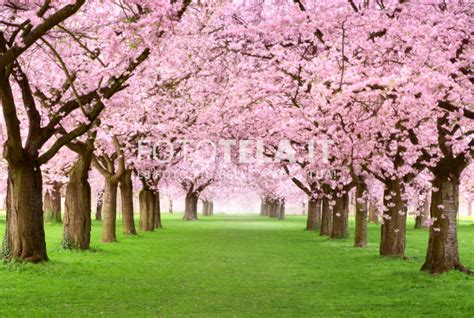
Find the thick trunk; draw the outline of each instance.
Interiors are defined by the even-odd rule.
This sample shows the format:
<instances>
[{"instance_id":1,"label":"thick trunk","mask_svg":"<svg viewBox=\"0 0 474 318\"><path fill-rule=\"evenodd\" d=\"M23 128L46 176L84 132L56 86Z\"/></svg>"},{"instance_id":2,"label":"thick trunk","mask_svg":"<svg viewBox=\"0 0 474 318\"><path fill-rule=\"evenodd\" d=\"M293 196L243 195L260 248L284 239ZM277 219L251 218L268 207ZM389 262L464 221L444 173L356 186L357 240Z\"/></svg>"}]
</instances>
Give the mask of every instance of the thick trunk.
<instances>
[{"instance_id":1,"label":"thick trunk","mask_svg":"<svg viewBox=\"0 0 474 318\"><path fill-rule=\"evenodd\" d=\"M154 192L154 205L153 209L154 213L154 228L162 228L161 217L160 195L159 193L160 192Z\"/></svg>"},{"instance_id":2,"label":"thick trunk","mask_svg":"<svg viewBox=\"0 0 474 318\"><path fill-rule=\"evenodd\" d=\"M103 206L102 213L103 221L102 242L107 243L116 241L116 224L117 202L117 196L118 182L105 177L105 185L103 201Z\"/></svg>"},{"instance_id":3,"label":"thick trunk","mask_svg":"<svg viewBox=\"0 0 474 318\"><path fill-rule=\"evenodd\" d=\"M185 203L185 210L183 220L197 220L197 210L198 198L198 194L193 192L189 192L186 194Z\"/></svg>"},{"instance_id":4,"label":"thick trunk","mask_svg":"<svg viewBox=\"0 0 474 318\"><path fill-rule=\"evenodd\" d=\"M270 201L269 216L271 218L277 218L278 216L278 204L276 200L272 200Z\"/></svg>"},{"instance_id":5,"label":"thick trunk","mask_svg":"<svg viewBox=\"0 0 474 318\"><path fill-rule=\"evenodd\" d=\"M54 222L61 223L61 194L60 190L62 185L56 182L51 189L45 193L44 204L44 217L46 222Z\"/></svg>"},{"instance_id":6,"label":"thick trunk","mask_svg":"<svg viewBox=\"0 0 474 318\"><path fill-rule=\"evenodd\" d=\"M459 174L453 174L447 173L440 175L435 175L432 186L440 190L432 193L431 206L430 210L432 219L436 219L430 229L428 248L425 262L421 270L429 272L433 274L439 274L454 269L460 270L467 273L469 271L461 265L458 253L457 228L456 220L459 206Z\"/></svg>"},{"instance_id":7,"label":"thick trunk","mask_svg":"<svg viewBox=\"0 0 474 318\"><path fill-rule=\"evenodd\" d=\"M321 225L320 234L321 236L326 235L331 235L331 222L332 224L331 216L332 218L329 202L327 198L323 198L322 201Z\"/></svg>"},{"instance_id":8,"label":"thick trunk","mask_svg":"<svg viewBox=\"0 0 474 318\"><path fill-rule=\"evenodd\" d=\"M130 170L126 170L122 177L120 181L120 187L122 210L122 223L123 233L127 235L137 235L134 220L133 194L132 173Z\"/></svg>"},{"instance_id":9,"label":"thick trunk","mask_svg":"<svg viewBox=\"0 0 474 318\"><path fill-rule=\"evenodd\" d=\"M88 180L88 175L91 163L92 149L88 152L80 153L77 161L71 169L69 175L69 180L66 187L63 238L62 244L64 248L88 249L90 244L91 218L91 189Z\"/></svg>"},{"instance_id":10,"label":"thick trunk","mask_svg":"<svg viewBox=\"0 0 474 318\"><path fill-rule=\"evenodd\" d=\"M383 219L383 223L381 227L380 255L385 256L404 257L405 247L407 207L402 198L402 188L400 180L386 181L384 193L384 204L385 210Z\"/></svg>"},{"instance_id":11,"label":"thick trunk","mask_svg":"<svg viewBox=\"0 0 474 318\"><path fill-rule=\"evenodd\" d=\"M341 239L349 237L348 227L349 207L349 195L346 193L340 197L336 197L336 203L333 209L333 221L331 235L330 234L331 239Z\"/></svg>"},{"instance_id":12,"label":"thick trunk","mask_svg":"<svg viewBox=\"0 0 474 318\"><path fill-rule=\"evenodd\" d=\"M421 207L421 210L415 219L415 229L427 228L426 223L430 217L430 201L429 196L426 196L426 197L423 203L423 207Z\"/></svg>"},{"instance_id":13,"label":"thick trunk","mask_svg":"<svg viewBox=\"0 0 474 318\"><path fill-rule=\"evenodd\" d=\"M321 226L321 199L315 200L317 199L311 198L308 201L308 212L307 217L306 230L319 230Z\"/></svg>"},{"instance_id":14,"label":"thick trunk","mask_svg":"<svg viewBox=\"0 0 474 318\"><path fill-rule=\"evenodd\" d=\"M42 177L40 167L33 161L25 160L14 165L10 164L9 169L7 196L7 201L6 232L4 240L3 255L6 259L16 259L31 262L39 262L48 260L45 239L43 219L42 190Z\"/></svg>"},{"instance_id":15,"label":"thick trunk","mask_svg":"<svg viewBox=\"0 0 474 318\"><path fill-rule=\"evenodd\" d=\"M376 207L371 201L369 204L368 210L368 214L369 222L375 224L379 224L378 216L377 215L376 211Z\"/></svg>"},{"instance_id":16,"label":"thick trunk","mask_svg":"<svg viewBox=\"0 0 474 318\"><path fill-rule=\"evenodd\" d=\"M154 231L154 226L155 222L154 218L155 216L154 211L155 201L155 197L152 191L145 187L139 192L140 212L140 229L143 231Z\"/></svg>"},{"instance_id":17,"label":"thick trunk","mask_svg":"<svg viewBox=\"0 0 474 318\"><path fill-rule=\"evenodd\" d=\"M98 194L97 199L96 208L95 219L95 220L100 221L102 220L102 216L103 200L103 191L102 191Z\"/></svg>"},{"instance_id":18,"label":"thick trunk","mask_svg":"<svg viewBox=\"0 0 474 318\"><path fill-rule=\"evenodd\" d=\"M278 216L279 220L284 220L285 218L285 202L283 199L279 204L279 214Z\"/></svg>"},{"instance_id":19,"label":"thick trunk","mask_svg":"<svg viewBox=\"0 0 474 318\"><path fill-rule=\"evenodd\" d=\"M365 247L367 244L367 230L368 210L368 206L367 201L364 195L366 191L366 187L365 184L358 183L356 184L355 203L356 207L355 224L356 229L355 230L355 247Z\"/></svg>"}]
</instances>

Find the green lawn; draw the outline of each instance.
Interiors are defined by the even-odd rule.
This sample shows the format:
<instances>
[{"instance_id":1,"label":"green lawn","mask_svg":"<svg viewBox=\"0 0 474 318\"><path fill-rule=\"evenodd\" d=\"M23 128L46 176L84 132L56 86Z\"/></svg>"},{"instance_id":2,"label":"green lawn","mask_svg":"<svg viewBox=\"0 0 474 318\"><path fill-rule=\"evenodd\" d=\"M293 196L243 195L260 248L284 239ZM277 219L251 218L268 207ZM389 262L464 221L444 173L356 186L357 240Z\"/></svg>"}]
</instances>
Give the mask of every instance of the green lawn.
<instances>
[{"instance_id":1,"label":"green lawn","mask_svg":"<svg viewBox=\"0 0 474 318\"><path fill-rule=\"evenodd\" d=\"M163 215L164 229L150 233L141 233L136 237L118 236L119 243L100 244L100 223L94 221L92 251L86 252L65 251L60 249L61 225L46 225L48 248L51 261L45 264L8 264L0 266L0 316L38 317L43 316L106 316L110 317L191 316L261 316L265 317L288 316L315 316L320 317L375 316L392 317L409 316L472 317L474 313L474 278L455 272L436 277L418 271L424 259L428 233L424 230L408 230L407 253L409 260L382 259L378 255L379 227L371 224L369 234L370 245L365 249L354 249L351 240L333 241L303 230L305 219L294 215L283 222L255 216L224 216L202 217L198 222L182 222L179 215ZM464 264L474 269L474 225L470 222L461 222L459 230L460 253ZM3 234L4 218L0 227Z\"/></svg>"}]
</instances>

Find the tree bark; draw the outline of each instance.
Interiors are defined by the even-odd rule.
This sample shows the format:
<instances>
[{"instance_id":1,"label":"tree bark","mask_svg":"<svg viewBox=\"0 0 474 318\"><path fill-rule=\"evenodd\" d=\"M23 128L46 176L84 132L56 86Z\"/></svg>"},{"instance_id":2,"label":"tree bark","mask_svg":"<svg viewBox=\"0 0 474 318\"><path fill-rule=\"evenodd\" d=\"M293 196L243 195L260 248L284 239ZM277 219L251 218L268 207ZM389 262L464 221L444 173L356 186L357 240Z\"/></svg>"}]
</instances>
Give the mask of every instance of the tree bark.
<instances>
[{"instance_id":1,"label":"tree bark","mask_svg":"<svg viewBox=\"0 0 474 318\"><path fill-rule=\"evenodd\" d=\"M188 192L186 195L185 202L185 211L184 215L183 220L197 220L197 207L198 199L199 197L197 193L192 192Z\"/></svg>"},{"instance_id":2,"label":"tree bark","mask_svg":"<svg viewBox=\"0 0 474 318\"><path fill-rule=\"evenodd\" d=\"M64 221L62 247L69 249L88 249L90 245L91 217L91 189L88 181L88 177L91 164L91 160L93 148L92 147L80 154L76 162L71 169L69 173L69 180L66 186Z\"/></svg>"},{"instance_id":3,"label":"tree bark","mask_svg":"<svg viewBox=\"0 0 474 318\"><path fill-rule=\"evenodd\" d=\"M331 239L343 239L349 237L348 228L349 206L349 196L347 192L340 197L336 197L336 203L333 210L333 221L331 235L330 234Z\"/></svg>"},{"instance_id":4,"label":"tree bark","mask_svg":"<svg viewBox=\"0 0 474 318\"><path fill-rule=\"evenodd\" d=\"M269 216L270 212L270 203L267 197L263 197L265 198L261 199L261 206L260 215L265 216Z\"/></svg>"},{"instance_id":5,"label":"tree bark","mask_svg":"<svg viewBox=\"0 0 474 318\"><path fill-rule=\"evenodd\" d=\"M284 220L285 218L285 200L281 200L279 203L279 214L278 216L279 220Z\"/></svg>"},{"instance_id":6,"label":"tree bark","mask_svg":"<svg viewBox=\"0 0 474 318\"><path fill-rule=\"evenodd\" d=\"M355 203L356 207L355 224L356 229L355 230L355 247L365 247L367 244L367 232L368 206L367 201L364 195L367 189L365 183L356 183Z\"/></svg>"},{"instance_id":7,"label":"tree bark","mask_svg":"<svg viewBox=\"0 0 474 318\"><path fill-rule=\"evenodd\" d=\"M430 216L430 203L429 196L426 196L426 197L423 203L423 208L422 206L421 210L415 219L415 229L418 229L427 228L426 223Z\"/></svg>"},{"instance_id":8,"label":"tree bark","mask_svg":"<svg viewBox=\"0 0 474 318\"><path fill-rule=\"evenodd\" d=\"M214 204L212 200L210 201L209 202L209 209L208 213L209 211L209 216L213 216L214 215L213 211L214 213Z\"/></svg>"},{"instance_id":9,"label":"tree bark","mask_svg":"<svg viewBox=\"0 0 474 318\"><path fill-rule=\"evenodd\" d=\"M162 228L161 218L161 214L160 195L158 191L153 193L154 197L154 210L153 208L154 214L154 228Z\"/></svg>"},{"instance_id":10,"label":"tree bark","mask_svg":"<svg viewBox=\"0 0 474 318\"><path fill-rule=\"evenodd\" d=\"M44 217L46 222L54 222L61 223L61 194L60 190L62 185L58 182L55 182L51 190L45 193L44 202Z\"/></svg>"},{"instance_id":11,"label":"tree bark","mask_svg":"<svg viewBox=\"0 0 474 318\"><path fill-rule=\"evenodd\" d=\"M103 223L102 242L106 243L115 242L116 240L116 224L117 202L117 197L118 181L112 180L108 178L105 178L104 200L102 213L103 219Z\"/></svg>"},{"instance_id":12,"label":"tree bark","mask_svg":"<svg viewBox=\"0 0 474 318\"><path fill-rule=\"evenodd\" d=\"M144 186L142 190L141 190L139 194L140 210L140 229L143 231L154 231L155 220L154 219L155 215L154 211L155 207L155 198L153 193L151 190Z\"/></svg>"},{"instance_id":13,"label":"tree bark","mask_svg":"<svg viewBox=\"0 0 474 318\"><path fill-rule=\"evenodd\" d=\"M460 262L458 252L457 229L457 216L459 205L459 174L449 173L442 173L439 175L435 175L432 186L440 190L432 193L431 208L430 207L431 217L436 219L430 229L428 248L425 263L420 270L429 272L433 274L440 274L448 271L452 269L460 270L464 272L469 272Z\"/></svg>"},{"instance_id":14,"label":"tree bark","mask_svg":"<svg viewBox=\"0 0 474 318\"><path fill-rule=\"evenodd\" d=\"M320 236L327 235L327 236L331 235L331 222L332 224L331 216L332 218L329 202L327 198L323 198L322 200L322 204L321 225Z\"/></svg>"},{"instance_id":15,"label":"tree bark","mask_svg":"<svg viewBox=\"0 0 474 318\"><path fill-rule=\"evenodd\" d=\"M169 200L169 207L168 212L171 214L173 214L173 202L171 198Z\"/></svg>"},{"instance_id":16,"label":"tree bark","mask_svg":"<svg viewBox=\"0 0 474 318\"><path fill-rule=\"evenodd\" d=\"M96 207L95 220L100 221L102 220L102 216L103 200L103 191L100 191L98 194L97 198Z\"/></svg>"},{"instance_id":17,"label":"tree bark","mask_svg":"<svg viewBox=\"0 0 474 318\"><path fill-rule=\"evenodd\" d=\"M34 160L25 159L21 162L14 164L9 163L9 169L7 191L7 203L6 231L3 248L3 256L7 259L16 259L35 263L48 260L45 239L43 219L42 190L42 176L40 168Z\"/></svg>"},{"instance_id":18,"label":"tree bark","mask_svg":"<svg viewBox=\"0 0 474 318\"><path fill-rule=\"evenodd\" d=\"M375 205L371 202L369 202L368 212L369 222L375 224L379 224L378 215L377 217L376 209Z\"/></svg>"},{"instance_id":19,"label":"tree bark","mask_svg":"<svg viewBox=\"0 0 474 318\"><path fill-rule=\"evenodd\" d=\"M312 231L313 230L319 230L321 226L321 199L319 199L309 198L308 203L308 212L307 217L306 230Z\"/></svg>"},{"instance_id":20,"label":"tree bark","mask_svg":"<svg viewBox=\"0 0 474 318\"><path fill-rule=\"evenodd\" d=\"M209 214L209 201L207 200L202 200L202 215L204 216L208 216Z\"/></svg>"},{"instance_id":21,"label":"tree bark","mask_svg":"<svg viewBox=\"0 0 474 318\"><path fill-rule=\"evenodd\" d=\"M386 210L384 213L383 222L381 230L380 255L385 256L400 257L404 257L405 248L406 226L407 209L405 203L402 198L402 189L401 180L388 180L385 185L384 196L384 206Z\"/></svg>"},{"instance_id":22,"label":"tree bark","mask_svg":"<svg viewBox=\"0 0 474 318\"><path fill-rule=\"evenodd\" d=\"M122 176L120 182L120 187L122 210L122 225L123 233L127 235L135 235L137 234L134 221L133 193L132 171L127 169Z\"/></svg>"}]
</instances>

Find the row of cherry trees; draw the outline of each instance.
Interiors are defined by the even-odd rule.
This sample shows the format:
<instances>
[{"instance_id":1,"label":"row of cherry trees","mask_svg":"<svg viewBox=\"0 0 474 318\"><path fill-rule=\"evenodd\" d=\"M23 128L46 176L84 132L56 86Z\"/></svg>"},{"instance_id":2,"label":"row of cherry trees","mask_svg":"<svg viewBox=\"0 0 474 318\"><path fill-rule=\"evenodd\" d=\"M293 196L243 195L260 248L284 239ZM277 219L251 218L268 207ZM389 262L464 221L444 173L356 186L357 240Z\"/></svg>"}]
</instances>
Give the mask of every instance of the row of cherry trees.
<instances>
[{"instance_id":1,"label":"row of cherry trees","mask_svg":"<svg viewBox=\"0 0 474 318\"><path fill-rule=\"evenodd\" d=\"M246 187L262 196L262 214L284 218L284 201L306 196L308 200L308 230L317 229L335 239L348 237L349 192L354 194L356 206L355 246L365 247L369 205L378 211L382 225L380 255L402 257L405 253L405 228L409 205L430 206L430 216L420 213L420 222L430 226L430 237L424 270L436 274L455 268L467 272L459 260L456 233L460 181L463 175L462 192L472 203L472 165L468 166L474 153L472 97L472 35L467 31L472 22L472 9L467 4L436 2L430 5L401 1L334 1L325 3L305 1L210 2L200 1L112 1L44 1L40 4L11 1L1 7L0 88L4 118L4 156L6 161L7 225L3 253L6 258L36 262L47 260L43 223L43 194L47 218L57 218L61 186L65 194L63 247L87 249L90 243L91 193L103 190L102 242L116 241L117 194L120 188L124 233L135 235L133 189L140 188L140 230L148 231L161 227L159 194L160 188L186 193L185 220L196 220L198 199L232 195ZM237 150L230 151L230 163L223 159L227 154L219 147L215 161L211 150L195 142L203 139L218 144L223 140L258 140L263 146L255 150L264 163L242 163ZM281 141L292 147L292 152L281 152Z\"/></svg>"}]
</instances>

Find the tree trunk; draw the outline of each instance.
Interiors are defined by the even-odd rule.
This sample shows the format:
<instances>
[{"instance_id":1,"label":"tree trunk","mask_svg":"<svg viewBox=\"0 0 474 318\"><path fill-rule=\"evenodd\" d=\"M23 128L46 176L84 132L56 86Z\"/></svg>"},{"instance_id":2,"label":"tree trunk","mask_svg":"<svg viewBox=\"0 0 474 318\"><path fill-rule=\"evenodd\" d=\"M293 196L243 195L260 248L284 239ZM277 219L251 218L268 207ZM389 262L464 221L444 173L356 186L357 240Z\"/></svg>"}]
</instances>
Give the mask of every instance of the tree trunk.
<instances>
[{"instance_id":1,"label":"tree trunk","mask_svg":"<svg viewBox=\"0 0 474 318\"><path fill-rule=\"evenodd\" d=\"M44 212L45 216L44 217L46 222L54 222L61 223L61 193L60 191L61 187L61 183L55 182L51 190L45 193L44 206Z\"/></svg>"},{"instance_id":2,"label":"tree trunk","mask_svg":"<svg viewBox=\"0 0 474 318\"><path fill-rule=\"evenodd\" d=\"M327 198L323 198L322 201L322 205L321 224L320 236L327 235L331 235L331 216L332 218L329 202Z\"/></svg>"},{"instance_id":3,"label":"tree trunk","mask_svg":"<svg viewBox=\"0 0 474 318\"><path fill-rule=\"evenodd\" d=\"M468 209L467 216L471 217L473 215L472 208L473 202L472 200L468 200Z\"/></svg>"},{"instance_id":4,"label":"tree trunk","mask_svg":"<svg viewBox=\"0 0 474 318\"><path fill-rule=\"evenodd\" d=\"M202 200L202 212L203 216L208 216L209 214L209 201L205 200Z\"/></svg>"},{"instance_id":5,"label":"tree trunk","mask_svg":"<svg viewBox=\"0 0 474 318\"><path fill-rule=\"evenodd\" d=\"M321 226L321 199L317 199L311 198L308 201L308 212L307 217L306 230L319 230Z\"/></svg>"},{"instance_id":6,"label":"tree trunk","mask_svg":"<svg viewBox=\"0 0 474 318\"><path fill-rule=\"evenodd\" d=\"M464 272L469 272L460 262L458 253L457 230L457 216L459 205L459 174L444 173L440 175L435 175L432 186L440 190L432 193L431 208L430 207L431 217L436 219L430 229L428 248L425 263L420 270L429 272L433 274L439 274L454 269L460 270Z\"/></svg>"},{"instance_id":7,"label":"tree trunk","mask_svg":"<svg viewBox=\"0 0 474 318\"><path fill-rule=\"evenodd\" d=\"M4 240L3 255L6 259L17 259L22 261L35 262L47 261L48 259L46 248L43 219L42 190L42 176L40 168L33 160L26 159L22 162L14 164L9 164L9 172L7 190L7 201L6 232Z\"/></svg>"},{"instance_id":8,"label":"tree trunk","mask_svg":"<svg viewBox=\"0 0 474 318\"><path fill-rule=\"evenodd\" d=\"M120 181L120 187L122 210L122 223L123 233L127 235L135 235L137 234L134 221L133 193L132 171L126 170L123 175Z\"/></svg>"},{"instance_id":9,"label":"tree trunk","mask_svg":"<svg viewBox=\"0 0 474 318\"><path fill-rule=\"evenodd\" d=\"M355 203L356 207L355 224L356 229L355 230L355 247L365 247L367 244L367 226L368 210L368 206L367 201L364 195L367 189L365 183L356 183Z\"/></svg>"},{"instance_id":10,"label":"tree trunk","mask_svg":"<svg viewBox=\"0 0 474 318\"><path fill-rule=\"evenodd\" d=\"M173 202L171 198L169 200L169 208L168 210L171 215L173 212Z\"/></svg>"},{"instance_id":11,"label":"tree trunk","mask_svg":"<svg viewBox=\"0 0 474 318\"><path fill-rule=\"evenodd\" d=\"M270 203L266 196L262 199L261 200L261 206L260 215L265 216L269 216L270 210Z\"/></svg>"},{"instance_id":12,"label":"tree trunk","mask_svg":"<svg viewBox=\"0 0 474 318\"><path fill-rule=\"evenodd\" d=\"M406 230L406 221L407 213L406 205L402 198L402 186L400 180L391 180L385 183L384 198L384 206L386 210L384 213L383 222L381 229L380 256L404 257Z\"/></svg>"},{"instance_id":13,"label":"tree trunk","mask_svg":"<svg viewBox=\"0 0 474 318\"><path fill-rule=\"evenodd\" d=\"M422 209L421 210L415 219L415 229L427 228L427 226L425 225L428 220L430 216L430 203L429 196L427 195L424 200Z\"/></svg>"},{"instance_id":14,"label":"tree trunk","mask_svg":"<svg viewBox=\"0 0 474 318\"><path fill-rule=\"evenodd\" d=\"M117 202L117 196L118 182L105 177L105 187L104 191L102 217L103 215L103 223L102 242L107 243L116 241L116 224Z\"/></svg>"},{"instance_id":15,"label":"tree trunk","mask_svg":"<svg viewBox=\"0 0 474 318\"><path fill-rule=\"evenodd\" d=\"M140 209L140 229L143 231L154 231L154 227L155 221L154 219L155 215L154 211L155 207L155 198L153 193L151 190L144 186L144 188L140 191L139 195Z\"/></svg>"},{"instance_id":16,"label":"tree trunk","mask_svg":"<svg viewBox=\"0 0 474 318\"><path fill-rule=\"evenodd\" d=\"M80 249L88 249L90 244L91 218L91 190L88 178L91 162L92 153L93 149L89 149L79 155L77 160L69 172L69 180L66 187L65 204L65 208L62 244L64 248L71 249L75 248Z\"/></svg>"},{"instance_id":17,"label":"tree trunk","mask_svg":"<svg viewBox=\"0 0 474 318\"><path fill-rule=\"evenodd\" d=\"M285 202L286 201L282 200L281 201L279 204L279 214L278 216L279 220L284 220L285 218Z\"/></svg>"},{"instance_id":18,"label":"tree trunk","mask_svg":"<svg viewBox=\"0 0 474 318\"><path fill-rule=\"evenodd\" d=\"M209 202L209 209L208 213L209 211L209 216L213 216L214 206L214 204L212 200L210 201Z\"/></svg>"},{"instance_id":19,"label":"tree trunk","mask_svg":"<svg viewBox=\"0 0 474 318\"><path fill-rule=\"evenodd\" d=\"M369 222L375 224L379 224L378 215L377 217L376 209L375 205L371 202L369 202L368 214L369 218Z\"/></svg>"},{"instance_id":20,"label":"tree trunk","mask_svg":"<svg viewBox=\"0 0 474 318\"><path fill-rule=\"evenodd\" d=\"M154 210L153 208L154 214L154 228L162 228L161 218L161 214L160 195L158 191L156 192L154 192Z\"/></svg>"},{"instance_id":21,"label":"tree trunk","mask_svg":"<svg viewBox=\"0 0 474 318\"><path fill-rule=\"evenodd\" d=\"M102 220L102 216L103 198L103 191L102 191L98 194L97 198L95 218L95 220L100 221Z\"/></svg>"},{"instance_id":22,"label":"tree trunk","mask_svg":"<svg viewBox=\"0 0 474 318\"><path fill-rule=\"evenodd\" d=\"M349 206L349 196L347 192L340 197L336 197L336 203L333 210L333 221L331 235L330 234L331 239L343 239L349 237L348 228Z\"/></svg>"},{"instance_id":23,"label":"tree trunk","mask_svg":"<svg viewBox=\"0 0 474 318\"><path fill-rule=\"evenodd\" d=\"M197 212L198 194L193 192L189 192L186 194L185 203L185 211L184 215L183 220L197 220Z\"/></svg>"}]
</instances>

